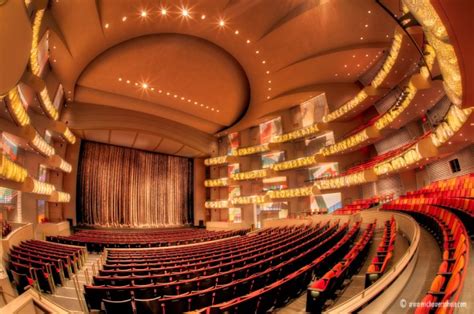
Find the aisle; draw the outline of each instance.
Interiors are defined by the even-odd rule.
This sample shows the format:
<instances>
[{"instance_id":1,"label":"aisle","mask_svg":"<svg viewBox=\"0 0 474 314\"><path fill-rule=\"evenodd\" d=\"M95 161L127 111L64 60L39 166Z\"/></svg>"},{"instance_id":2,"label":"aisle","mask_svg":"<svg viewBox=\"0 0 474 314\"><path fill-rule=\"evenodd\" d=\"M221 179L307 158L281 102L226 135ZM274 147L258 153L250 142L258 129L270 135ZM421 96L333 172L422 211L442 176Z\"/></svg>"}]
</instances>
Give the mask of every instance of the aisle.
<instances>
[{"instance_id":1,"label":"aisle","mask_svg":"<svg viewBox=\"0 0 474 314\"><path fill-rule=\"evenodd\" d=\"M63 287L57 287L55 294L51 295L43 294L43 296L74 314L84 313L81 308L74 285L73 279L68 279L65 283ZM76 274L80 287L80 297L85 307L86 306L84 301L83 290L83 286L86 282L85 270L87 269L90 277L92 274L92 266L93 264L97 265L97 261L100 257L100 255L89 253L85 264L80 271Z\"/></svg>"}]
</instances>

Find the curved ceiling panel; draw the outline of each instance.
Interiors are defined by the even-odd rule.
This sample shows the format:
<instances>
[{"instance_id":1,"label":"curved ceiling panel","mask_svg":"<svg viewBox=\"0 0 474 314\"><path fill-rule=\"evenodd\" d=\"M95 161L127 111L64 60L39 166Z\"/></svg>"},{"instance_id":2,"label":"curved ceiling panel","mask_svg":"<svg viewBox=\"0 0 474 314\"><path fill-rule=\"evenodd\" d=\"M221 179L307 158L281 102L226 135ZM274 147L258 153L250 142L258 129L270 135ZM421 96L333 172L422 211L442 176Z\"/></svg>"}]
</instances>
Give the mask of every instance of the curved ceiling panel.
<instances>
[{"instance_id":1,"label":"curved ceiling panel","mask_svg":"<svg viewBox=\"0 0 474 314\"><path fill-rule=\"evenodd\" d=\"M23 1L8 1L2 5L0 12L0 20L4 26L0 29L0 42L2 42L2 49L0 49L0 67L2 74L0 76L0 95L6 93L15 86L20 79L28 63L31 48L32 36L31 24L27 15ZM8 76L3 74L8 73Z\"/></svg>"},{"instance_id":2,"label":"curved ceiling panel","mask_svg":"<svg viewBox=\"0 0 474 314\"><path fill-rule=\"evenodd\" d=\"M162 34L140 37L115 46L105 52L95 59L84 71L78 81L78 88L83 87L110 94L149 102L152 105L159 106L186 114L190 114L218 126L211 130L204 131L216 132L220 128L232 124L246 109L249 99L249 86L247 78L242 68L234 58L222 49L207 41L196 37L179 34ZM132 101L126 109L137 110ZM90 102L90 98L85 95L79 101Z\"/></svg>"}]
</instances>

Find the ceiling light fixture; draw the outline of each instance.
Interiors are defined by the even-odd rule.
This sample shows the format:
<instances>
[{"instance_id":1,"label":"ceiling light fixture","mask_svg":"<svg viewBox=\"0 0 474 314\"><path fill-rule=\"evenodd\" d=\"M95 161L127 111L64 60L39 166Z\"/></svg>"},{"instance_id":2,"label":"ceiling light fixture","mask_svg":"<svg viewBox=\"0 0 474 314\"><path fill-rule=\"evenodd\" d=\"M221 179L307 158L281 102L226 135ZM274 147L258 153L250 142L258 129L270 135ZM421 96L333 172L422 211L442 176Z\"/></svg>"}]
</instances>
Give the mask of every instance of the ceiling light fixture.
<instances>
[{"instance_id":1,"label":"ceiling light fixture","mask_svg":"<svg viewBox=\"0 0 474 314\"><path fill-rule=\"evenodd\" d=\"M110 25L107 23L105 25L106 30L107 29L108 29Z\"/></svg>"},{"instance_id":2,"label":"ceiling light fixture","mask_svg":"<svg viewBox=\"0 0 474 314\"><path fill-rule=\"evenodd\" d=\"M142 85L141 85L143 89L147 89L149 87L147 83L142 83Z\"/></svg>"},{"instance_id":3,"label":"ceiling light fixture","mask_svg":"<svg viewBox=\"0 0 474 314\"><path fill-rule=\"evenodd\" d=\"M148 12L145 10L141 10L140 15L140 16L144 18L148 16Z\"/></svg>"},{"instance_id":4,"label":"ceiling light fixture","mask_svg":"<svg viewBox=\"0 0 474 314\"><path fill-rule=\"evenodd\" d=\"M162 16L166 16L167 14L167 9L166 8L162 8L161 10L161 14Z\"/></svg>"},{"instance_id":5,"label":"ceiling light fixture","mask_svg":"<svg viewBox=\"0 0 474 314\"><path fill-rule=\"evenodd\" d=\"M248 44L251 42L248 38L246 41L247 45Z\"/></svg>"},{"instance_id":6,"label":"ceiling light fixture","mask_svg":"<svg viewBox=\"0 0 474 314\"><path fill-rule=\"evenodd\" d=\"M183 7L181 14L183 15L181 16L188 17L189 16L189 12L188 9L184 8Z\"/></svg>"},{"instance_id":7,"label":"ceiling light fixture","mask_svg":"<svg viewBox=\"0 0 474 314\"><path fill-rule=\"evenodd\" d=\"M201 18L203 21L206 17L207 16L203 14L202 16L201 14Z\"/></svg>"},{"instance_id":8,"label":"ceiling light fixture","mask_svg":"<svg viewBox=\"0 0 474 314\"><path fill-rule=\"evenodd\" d=\"M220 27L224 27L225 25L225 21L222 19L219 20L219 25Z\"/></svg>"},{"instance_id":9,"label":"ceiling light fixture","mask_svg":"<svg viewBox=\"0 0 474 314\"><path fill-rule=\"evenodd\" d=\"M237 30L234 32L237 36L239 34L239 30Z\"/></svg>"},{"instance_id":10,"label":"ceiling light fixture","mask_svg":"<svg viewBox=\"0 0 474 314\"><path fill-rule=\"evenodd\" d=\"M127 16L123 16L122 18L122 22L125 22L127 20Z\"/></svg>"}]
</instances>

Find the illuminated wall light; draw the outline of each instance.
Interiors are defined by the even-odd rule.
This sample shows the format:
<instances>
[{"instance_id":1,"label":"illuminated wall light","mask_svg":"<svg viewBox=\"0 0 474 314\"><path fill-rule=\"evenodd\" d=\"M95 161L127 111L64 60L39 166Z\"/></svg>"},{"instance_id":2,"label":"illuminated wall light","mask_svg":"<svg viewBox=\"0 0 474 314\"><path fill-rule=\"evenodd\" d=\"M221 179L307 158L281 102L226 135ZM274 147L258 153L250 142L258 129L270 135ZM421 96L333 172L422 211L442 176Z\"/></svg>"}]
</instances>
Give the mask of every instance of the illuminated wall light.
<instances>
[{"instance_id":1,"label":"illuminated wall light","mask_svg":"<svg viewBox=\"0 0 474 314\"><path fill-rule=\"evenodd\" d=\"M0 176L3 178L17 182L24 182L28 174L26 169L17 164L10 160L4 155L2 154L0 157Z\"/></svg>"},{"instance_id":2,"label":"illuminated wall light","mask_svg":"<svg viewBox=\"0 0 474 314\"><path fill-rule=\"evenodd\" d=\"M53 191L51 194L50 198L48 200L49 202L58 203L66 203L70 202L71 197L69 193L58 191Z\"/></svg>"},{"instance_id":3,"label":"illuminated wall light","mask_svg":"<svg viewBox=\"0 0 474 314\"><path fill-rule=\"evenodd\" d=\"M64 172L69 173L72 171L72 166L62 158L60 156L56 155L53 155L49 157L48 162L49 166L60 170Z\"/></svg>"},{"instance_id":4,"label":"illuminated wall light","mask_svg":"<svg viewBox=\"0 0 474 314\"><path fill-rule=\"evenodd\" d=\"M223 178L222 178L206 180L204 182L205 187L215 187L228 186L228 179L229 178L225 177Z\"/></svg>"},{"instance_id":5,"label":"illuminated wall light","mask_svg":"<svg viewBox=\"0 0 474 314\"><path fill-rule=\"evenodd\" d=\"M205 159L203 163L207 166L220 165L228 163L230 160L228 155L222 155L224 156L219 156Z\"/></svg>"},{"instance_id":6,"label":"illuminated wall light","mask_svg":"<svg viewBox=\"0 0 474 314\"><path fill-rule=\"evenodd\" d=\"M454 104L452 104L445 117L441 123L437 126L435 130L431 135L431 140L436 147L439 147L445 143L454 136L457 131L459 131L468 119L474 109L474 107L463 109L460 108Z\"/></svg>"},{"instance_id":7,"label":"illuminated wall light","mask_svg":"<svg viewBox=\"0 0 474 314\"><path fill-rule=\"evenodd\" d=\"M304 187L291 189L287 189L270 191L267 192L268 197L271 199L291 198L302 197L313 195L313 186L308 186L310 187Z\"/></svg>"},{"instance_id":8,"label":"illuminated wall light","mask_svg":"<svg viewBox=\"0 0 474 314\"><path fill-rule=\"evenodd\" d=\"M30 123L30 119L21 101L21 99L18 92L17 87L16 87L9 91L8 96L7 108L14 121L19 125L22 126L29 125Z\"/></svg>"},{"instance_id":9,"label":"illuminated wall light","mask_svg":"<svg viewBox=\"0 0 474 314\"><path fill-rule=\"evenodd\" d=\"M290 141L296 139L303 138L303 137L315 134L320 131L317 124L315 124L310 126L306 127L284 134L279 135L272 137L271 142L274 143L281 143Z\"/></svg>"},{"instance_id":10,"label":"illuminated wall light","mask_svg":"<svg viewBox=\"0 0 474 314\"><path fill-rule=\"evenodd\" d=\"M229 206L229 201L227 200L218 200L216 201L206 201L205 204L205 208L210 208L214 209L219 208L228 208Z\"/></svg>"},{"instance_id":11,"label":"illuminated wall light","mask_svg":"<svg viewBox=\"0 0 474 314\"><path fill-rule=\"evenodd\" d=\"M244 172L233 173L231 176L232 179L236 181L251 180L265 178L268 174L268 170L266 169L260 169L256 170Z\"/></svg>"},{"instance_id":12,"label":"illuminated wall light","mask_svg":"<svg viewBox=\"0 0 474 314\"><path fill-rule=\"evenodd\" d=\"M22 134L23 132L23 137L29 142L30 146L40 153L48 157L49 157L55 154L55 149L44 140L34 128L28 125L28 126L23 127Z\"/></svg>"},{"instance_id":13,"label":"illuminated wall light","mask_svg":"<svg viewBox=\"0 0 474 314\"><path fill-rule=\"evenodd\" d=\"M22 190L25 192L36 194L47 195L51 195L54 190L55 192L55 186L51 184L39 181L30 177L26 177L25 182L24 181Z\"/></svg>"},{"instance_id":14,"label":"illuminated wall light","mask_svg":"<svg viewBox=\"0 0 474 314\"><path fill-rule=\"evenodd\" d=\"M256 204L261 204L266 203L270 201L269 197L266 195L253 195L249 196L242 196L236 197L230 200L233 205L237 205Z\"/></svg>"},{"instance_id":15,"label":"illuminated wall light","mask_svg":"<svg viewBox=\"0 0 474 314\"><path fill-rule=\"evenodd\" d=\"M62 135L66 140L68 143L73 144L76 142L76 138L75 136L68 127L65 127L65 129L62 134Z\"/></svg>"},{"instance_id":16,"label":"illuminated wall light","mask_svg":"<svg viewBox=\"0 0 474 314\"><path fill-rule=\"evenodd\" d=\"M46 87L40 92L40 100L41 98L40 104L45 112L51 119L56 120L59 118L59 114L57 110L52 103Z\"/></svg>"},{"instance_id":17,"label":"illuminated wall light","mask_svg":"<svg viewBox=\"0 0 474 314\"><path fill-rule=\"evenodd\" d=\"M41 9L36 12L35 15L33 22L32 29L32 44L30 52L30 64L31 70L34 75L39 76L40 74L40 65L38 62L38 56L39 50L38 52L39 35L44 14L45 10Z\"/></svg>"},{"instance_id":18,"label":"illuminated wall light","mask_svg":"<svg viewBox=\"0 0 474 314\"><path fill-rule=\"evenodd\" d=\"M231 154L235 156L243 156L260 153L262 152L266 152L270 150L269 144L262 144L260 145L252 146L248 147L240 148L233 150Z\"/></svg>"},{"instance_id":19,"label":"illuminated wall light","mask_svg":"<svg viewBox=\"0 0 474 314\"><path fill-rule=\"evenodd\" d=\"M273 164L270 169L277 171L281 171L298 168L311 166L317 163L315 156L309 156L307 157L303 157L278 163Z\"/></svg>"}]
</instances>

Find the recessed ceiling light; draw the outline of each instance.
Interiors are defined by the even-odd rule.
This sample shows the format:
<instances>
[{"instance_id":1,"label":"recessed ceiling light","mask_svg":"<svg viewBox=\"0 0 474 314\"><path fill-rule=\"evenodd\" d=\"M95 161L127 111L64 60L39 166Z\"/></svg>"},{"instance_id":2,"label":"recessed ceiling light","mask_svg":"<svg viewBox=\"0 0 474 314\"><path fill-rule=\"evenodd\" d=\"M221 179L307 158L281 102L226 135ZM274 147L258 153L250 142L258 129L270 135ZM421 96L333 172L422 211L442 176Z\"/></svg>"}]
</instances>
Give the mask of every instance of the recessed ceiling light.
<instances>
[{"instance_id":1,"label":"recessed ceiling light","mask_svg":"<svg viewBox=\"0 0 474 314\"><path fill-rule=\"evenodd\" d=\"M181 97L181 100L184 100L185 98L186 97Z\"/></svg>"},{"instance_id":2,"label":"recessed ceiling light","mask_svg":"<svg viewBox=\"0 0 474 314\"><path fill-rule=\"evenodd\" d=\"M220 27L224 27L225 25L225 21L222 19L219 20L219 25Z\"/></svg>"},{"instance_id":3,"label":"recessed ceiling light","mask_svg":"<svg viewBox=\"0 0 474 314\"><path fill-rule=\"evenodd\" d=\"M355 56L357 55L352 55L353 58L357 57Z\"/></svg>"},{"instance_id":4,"label":"recessed ceiling light","mask_svg":"<svg viewBox=\"0 0 474 314\"><path fill-rule=\"evenodd\" d=\"M166 92L166 95L169 96L170 94L170 92Z\"/></svg>"},{"instance_id":5,"label":"recessed ceiling light","mask_svg":"<svg viewBox=\"0 0 474 314\"><path fill-rule=\"evenodd\" d=\"M367 24L365 24L365 28L368 28L369 25Z\"/></svg>"},{"instance_id":6,"label":"recessed ceiling light","mask_svg":"<svg viewBox=\"0 0 474 314\"><path fill-rule=\"evenodd\" d=\"M56 46L53 46L53 49L56 49Z\"/></svg>"},{"instance_id":7,"label":"recessed ceiling light","mask_svg":"<svg viewBox=\"0 0 474 314\"><path fill-rule=\"evenodd\" d=\"M123 23L124 22L127 20L127 16L123 16L122 19Z\"/></svg>"},{"instance_id":8,"label":"recessed ceiling light","mask_svg":"<svg viewBox=\"0 0 474 314\"><path fill-rule=\"evenodd\" d=\"M218 109L215 111L220 112L220 110Z\"/></svg>"},{"instance_id":9,"label":"recessed ceiling light","mask_svg":"<svg viewBox=\"0 0 474 314\"><path fill-rule=\"evenodd\" d=\"M368 12L368 14L371 14L372 13L370 9Z\"/></svg>"},{"instance_id":10,"label":"recessed ceiling light","mask_svg":"<svg viewBox=\"0 0 474 314\"><path fill-rule=\"evenodd\" d=\"M127 80L126 83L129 84L130 84L130 80Z\"/></svg>"},{"instance_id":11,"label":"recessed ceiling light","mask_svg":"<svg viewBox=\"0 0 474 314\"><path fill-rule=\"evenodd\" d=\"M255 53L258 54L259 54L259 50L256 50Z\"/></svg>"},{"instance_id":12,"label":"recessed ceiling light","mask_svg":"<svg viewBox=\"0 0 474 314\"><path fill-rule=\"evenodd\" d=\"M367 54L364 56L368 57L370 55Z\"/></svg>"},{"instance_id":13,"label":"recessed ceiling light","mask_svg":"<svg viewBox=\"0 0 474 314\"><path fill-rule=\"evenodd\" d=\"M216 109L212 108L211 107L211 111L214 111Z\"/></svg>"},{"instance_id":14,"label":"recessed ceiling light","mask_svg":"<svg viewBox=\"0 0 474 314\"><path fill-rule=\"evenodd\" d=\"M196 100L194 103L196 106L198 104Z\"/></svg>"},{"instance_id":15,"label":"recessed ceiling light","mask_svg":"<svg viewBox=\"0 0 474 314\"><path fill-rule=\"evenodd\" d=\"M142 17L147 17L148 13L146 10L141 10L140 15Z\"/></svg>"},{"instance_id":16,"label":"recessed ceiling light","mask_svg":"<svg viewBox=\"0 0 474 314\"><path fill-rule=\"evenodd\" d=\"M162 8L161 11L161 15L165 16L166 14L167 16L167 9L166 8Z\"/></svg>"},{"instance_id":17,"label":"recessed ceiling light","mask_svg":"<svg viewBox=\"0 0 474 314\"><path fill-rule=\"evenodd\" d=\"M191 101L191 99L188 99L187 102L190 103Z\"/></svg>"},{"instance_id":18,"label":"recessed ceiling light","mask_svg":"<svg viewBox=\"0 0 474 314\"><path fill-rule=\"evenodd\" d=\"M345 64L344 67L347 68L347 64Z\"/></svg>"},{"instance_id":19,"label":"recessed ceiling light","mask_svg":"<svg viewBox=\"0 0 474 314\"><path fill-rule=\"evenodd\" d=\"M266 74L270 74L270 71L268 70L267 69Z\"/></svg>"},{"instance_id":20,"label":"recessed ceiling light","mask_svg":"<svg viewBox=\"0 0 474 314\"><path fill-rule=\"evenodd\" d=\"M201 102L200 107L204 107L204 103L203 105Z\"/></svg>"},{"instance_id":21,"label":"recessed ceiling light","mask_svg":"<svg viewBox=\"0 0 474 314\"><path fill-rule=\"evenodd\" d=\"M147 89L149 87L147 83L142 83L142 85L141 85L143 89Z\"/></svg>"},{"instance_id":22,"label":"recessed ceiling light","mask_svg":"<svg viewBox=\"0 0 474 314\"><path fill-rule=\"evenodd\" d=\"M248 44L251 42L248 38L246 41L247 45Z\"/></svg>"},{"instance_id":23,"label":"recessed ceiling light","mask_svg":"<svg viewBox=\"0 0 474 314\"><path fill-rule=\"evenodd\" d=\"M105 28L109 28L110 25L107 23L103 26L105 26Z\"/></svg>"},{"instance_id":24,"label":"recessed ceiling light","mask_svg":"<svg viewBox=\"0 0 474 314\"><path fill-rule=\"evenodd\" d=\"M270 99L270 96L265 97L268 99Z\"/></svg>"},{"instance_id":25,"label":"recessed ceiling light","mask_svg":"<svg viewBox=\"0 0 474 314\"><path fill-rule=\"evenodd\" d=\"M267 62L264 60L263 59L262 64L265 64Z\"/></svg>"},{"instance_id":26,"label":"recessed ceiling light","mask_svg":"<svg viewBox=\"0 0 474 314\"><path fill-rule=\"evenodd\" d=\"M179 96L175 94L173 97L176 98Z\"/></svg>"},{"instance_id":27,"label":"recessed ceiling light","mask_svg":"<svg viewBox=\"0 0 474 314\"><path fill-rule=\"evenodd\" d=\"M203 21L206 17L207 16L203 14L202 16L201 14L201 18Z\"/></svg>"},{"instance_id":28,"label":"recessed ceiling light","mask_svg":"<svg viewBox=\"0 0 474 314\"><path fill-rule=\"evenodd\" d=\"M57 62L56 58L55 60L54 58L53 62Z\"/></svg>"},{"instance_id":29,"label":"recessed ceiling light","mask_svg":"<svg viewBox=\"0 0 474 314\"><path fill-rule=\"evenodd\" d=\"M162 90L157 91L160 93L162 93Z\"/></svg>"},{"instance_id":30,"label":"recessed ceiling light","mask_svg":"<svg viewBox=\"0 0 474 314\"><path fill-rule=\"evenodd\" d=\"M189 12L188 9L184 8L183 8L181 12L182 16L187 17L189 16Z\"/></svg>"},{"instance_id":31,"label":"recessed ceiling light","mask_svg":"<svg viewBox=\"0 0 474 314\"><path fill-rule=\"evenodd\" d=\"M271 80L267 80L269 81L267 82L271 84L272 81Z\"/></svg>"},{"instance_id":32,"label":"recessed ceiling light","mask_svg":"<svg viewBox=\"0 0 474 314\"><path fill-rule=\"evenodd\" d=\"M365 38L362 36L361 35L360 40L363 40Z\"/></svg>"},{"instance_id":33,"label":"recessed ceiling light","mask_svg":"<svg viewBox=\"0 0 474 314\"><path fill-rule=\"evenodd\" d=\"M138 86L138 83L137 82L133 83L136 85L134 86Z\"/></svg>"},{"instance_id":34,"label":"recessed ceiling light","mask_svg":"<svg viewBox=\"0 0 474 314\"><path fill-rule=\"evenodd\" d=\"M153 87L151 87L151 90L154 91L156 89Z\"/></svg>"},{"instance_id":35,"label":"recessed ceiling light","mask_svg":"<svg viewBox=\"0 0 474 314\"><path fill-rule=\"evenodd\" d=\"M122 81L122 78L118 78L118 81Z\"/></svg>"}]
</instances>

